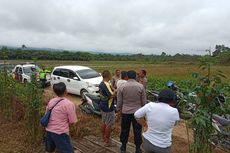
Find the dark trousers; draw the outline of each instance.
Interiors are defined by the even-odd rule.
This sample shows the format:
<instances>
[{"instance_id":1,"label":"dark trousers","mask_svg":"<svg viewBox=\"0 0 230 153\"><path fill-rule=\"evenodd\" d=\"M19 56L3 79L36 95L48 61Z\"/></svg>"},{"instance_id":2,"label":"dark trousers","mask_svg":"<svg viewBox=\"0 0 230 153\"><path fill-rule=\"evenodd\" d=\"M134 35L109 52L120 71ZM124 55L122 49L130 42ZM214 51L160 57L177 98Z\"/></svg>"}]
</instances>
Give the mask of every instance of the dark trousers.
<instances>
[{"instance_id":1,"label":"dark trousers","mask_svg":"<svg viewBox=\"0 0 230 153\"><path fill-rule=\"evenodd\" d=\"M59 153L74 153L74 151L71 143L70 136L64 133L62 134L58 134L51 132L46 131L45 148L46 151L49 152L54 152L56 148Z\"/></svg>"},{"instance_id":2,"label":"dark trousers","mask_svg":"<svg viewBox=\"0 0 230 153\"><path fill-rule=\"evenodd\" d=\"M144 142L143 147L144 147L145 153L171 153L171 146L169 147L163 148L153 145L151 142L144 138Z\"/></svg>"},{"instance_id":3,"label":"dark trousers","mask_svg":"<svg viewBox=\"0 0 230 153\"><path fill-rule=\"evenodd\" d=\"M43 88L45 88L46 84L46 79L40 79L42 87Z\"/></svg>"},{"instance_id":4,"label":"dark trousers","mask_svg":"<svg viewBox=\"0 0 230 153\"><path fill-rule=\"evenodd\" d=\"M131 123L132 123L133 130L134 134L134 142L136 146L136 147L140 147L140 146L142 143L142 126L139 124L137 122L134 116L134 114L122 114L121 129L120 140L123 145L126 145L128 141L130 129Z\"/></svg>"}]
</instances>

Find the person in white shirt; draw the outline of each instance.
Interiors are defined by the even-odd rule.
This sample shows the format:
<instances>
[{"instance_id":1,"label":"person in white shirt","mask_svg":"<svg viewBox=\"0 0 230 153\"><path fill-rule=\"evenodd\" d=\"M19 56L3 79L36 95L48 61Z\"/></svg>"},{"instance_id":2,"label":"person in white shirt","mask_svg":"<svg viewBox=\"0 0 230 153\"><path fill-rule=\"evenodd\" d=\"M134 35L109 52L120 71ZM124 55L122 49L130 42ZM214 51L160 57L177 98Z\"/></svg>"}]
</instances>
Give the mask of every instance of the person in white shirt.
<instances>
[{"instance_id":1,"label":"person in white shirt","mask_svg":"<svg viewBox=\"0 0 230 153\"><path fill-rule=\"evenodd\" d=\"M127 82L128 78L127 73L127 71L121 71L121 79L117 81L117 89L123 84Z\"/></svg>"},{"instance_id":2,"label":"person in white shirt","mask_svg":"<svg viewBox=\"0 0 230 153\"><path fill-rule=\"evenodd\" d=\"M142 125L144 133L143 132L144 142L144 149L146 153L170 153L171 151L172 137L171 139L172 134L172 130L176 122L180 119L179 116L178 110L174 107L176 104L176 96L175 94L172 90L168 89L164 89L166 90L162 90L159 94L158 101L157 103L151 102L147 104L138 110L136 111L134 115L138 123Z\"/></svg>"}]
</instances>

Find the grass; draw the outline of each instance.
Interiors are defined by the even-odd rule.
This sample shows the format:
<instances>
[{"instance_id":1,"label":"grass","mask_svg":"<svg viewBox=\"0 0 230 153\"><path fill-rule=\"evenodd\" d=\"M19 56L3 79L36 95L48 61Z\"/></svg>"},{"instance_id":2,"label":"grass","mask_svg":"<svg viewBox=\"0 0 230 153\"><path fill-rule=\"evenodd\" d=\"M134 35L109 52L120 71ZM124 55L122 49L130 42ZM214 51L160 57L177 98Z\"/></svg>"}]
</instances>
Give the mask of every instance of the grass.
<instances>
[{"instance_id":1,"label":"grass","mask_svg":"<svg viewBox=\"0 0 230 153\"><path fill-rule=\"evenodd\" d=\"M91 67L99 72L101 72L106 69L111 71L113 74L116 69L125 70L134 70L138 72L139 70L143 69L147 70L147 75L148 77L161 78L165 78L169 80L180 79L187 79L191 77L191 73L195 71L201 72L201 70L197 68L199 67L199 63L195 62L165 62L159 63L151 62L129 61L55 61L39 60L35 62L40 66L44 66L52 70L55 66L66 65L79 65ZM230 66L218 65L213 65L212 68L212 73L217 72L215 71L219 70L223 71L226 77L227 77L226 82L230 82ZM24 62L28 62L29 61L21 60L10 60L6 62L16 64Z\"/></svg>"}]
</instances>

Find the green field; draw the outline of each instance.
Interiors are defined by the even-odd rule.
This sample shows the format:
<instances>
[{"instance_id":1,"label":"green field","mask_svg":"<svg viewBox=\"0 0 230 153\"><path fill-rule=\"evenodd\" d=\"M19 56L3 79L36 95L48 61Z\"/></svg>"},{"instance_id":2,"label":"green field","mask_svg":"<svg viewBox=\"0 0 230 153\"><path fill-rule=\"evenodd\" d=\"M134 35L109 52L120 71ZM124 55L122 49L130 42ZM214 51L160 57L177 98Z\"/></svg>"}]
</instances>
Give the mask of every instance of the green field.
<instances>
[{"instance_id":1,"label":"green field","mask_svg":"<svg viewBox=\"0 0 230 153\"><path fill-rule=\"evenodd\" d=\"M199 69L199 63L193 62L164 62L160 63L150 62L128 61L63 61L65 60L57 61L53 61L39 60L35 62L40 66L44 66L52 70L54 66L67 65L79 65L91 67L99 72L101 72L104 70L110 70L113 74L116 69L125 70L134 70L138 72L139 70L143 69L147 70L147 76L151 78L162 78L170 80L185 80L191 78L191 74L194 72L204 72ZM218 65L211 65L211 70L213 74L218 70L222 71L225 75L227 78L223 81L227 82L230 82L230 66ZM11 60L6 62L16 64L20 63L28 61L18 60Z\"/></svg>"}]
</instances>

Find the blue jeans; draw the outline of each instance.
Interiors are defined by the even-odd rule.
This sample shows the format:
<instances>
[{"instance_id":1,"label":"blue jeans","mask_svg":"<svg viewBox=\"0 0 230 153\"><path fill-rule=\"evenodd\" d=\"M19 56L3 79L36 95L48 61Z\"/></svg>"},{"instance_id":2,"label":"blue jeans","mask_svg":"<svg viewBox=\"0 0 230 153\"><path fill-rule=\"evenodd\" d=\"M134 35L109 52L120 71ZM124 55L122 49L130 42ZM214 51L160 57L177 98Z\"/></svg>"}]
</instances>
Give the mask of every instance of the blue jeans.
<instances>
[{"instance_id":1,"label":"blue jeans","mask_svg":"<svg viewBox=\"0 0 230 153\"><path fill-rule=\"evenodd\" d=\"M54 152L56 148L59 153L74 153L74 152L73 148L71 144L69 135L65 134L66 133L62 134L58 134L47 131L46 131L45 148L46 151L49 152Z\"/></svg>"}]
</instances>

